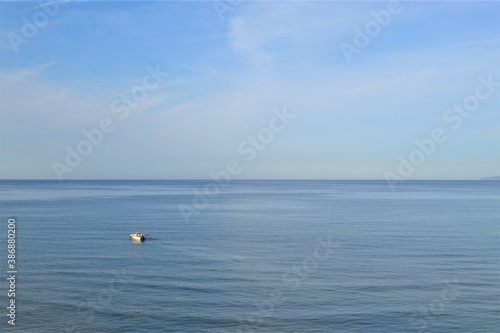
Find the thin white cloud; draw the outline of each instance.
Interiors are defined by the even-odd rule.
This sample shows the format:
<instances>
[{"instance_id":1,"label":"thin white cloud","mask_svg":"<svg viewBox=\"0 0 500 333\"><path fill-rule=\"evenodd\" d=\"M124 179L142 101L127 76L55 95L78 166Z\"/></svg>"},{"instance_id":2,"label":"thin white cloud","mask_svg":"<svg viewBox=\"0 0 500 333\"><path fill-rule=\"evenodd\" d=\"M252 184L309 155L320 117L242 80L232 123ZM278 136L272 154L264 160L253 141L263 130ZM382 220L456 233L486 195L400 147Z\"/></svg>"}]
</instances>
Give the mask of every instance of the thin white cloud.
<instances>
[{"instance_id":1,"label":"thin white cloud","mask_svg":"<svg viewBox=\"0 0 500 333\"><path fill-rule=\"evenodd\" d=\"M15 71L0 73L6 79L13 82L17 82L25 80L31 77L36 77L43 73L46 69L58 63L57 59L49 62L39 65Z\"/></svg>"},{"instance_id":2,"label":"thin white cloud","mask_svg":"<svg viewBox=\"0 0 500 333\"><path fill-rule=\"evenodd\" d=\"M368 12L366 8L362 10L355 10L360 4L343 2L254 2L245 5L230 19L228 36L229 44L234 51L249 60L251 64L262 65L275 60L275 56L280 52L295 51L299 50L304 51L309 48L318 47L318 43L330 42L336 39L347 31L351 31L356 22L362 22Z\"/></svg>"},{"instance_id":3,"label":"thin white cloud","mask_svg":"<svg viewBox=\"0 0 500 333\"><path fill-rule=\"evenodd\" d=\"M2 89L2 117L7 123L11 118L14 123L22 122L24 127L39 127L48 129L53 127L72 128L84 126L91 122L102 109L103 101L88 93L55 83L43 78L41 74L45 69L53 65L53 63L25 69L14 72L0 74L0 82Z\"/></svg>"},{"instance_id":4,"label":"thin white cloud","mask_svg":"<svg viewBox=\"0 0 500 333\"><path fill-rule=\"evenodd\" d=\"M231 47L238 53L245 57L251 62L255 64L260 64L265 63L271 60L273 54L272 49L273 45L302 37L301 36L300 30L305 28L301 23L302 19L300 13L310 6L314 6L314 4L300 3L275 2L271 3L253 3L248 5L240 10L238 15L230 19L230 23L228 36Z\"/></svg>"}]
</instances>

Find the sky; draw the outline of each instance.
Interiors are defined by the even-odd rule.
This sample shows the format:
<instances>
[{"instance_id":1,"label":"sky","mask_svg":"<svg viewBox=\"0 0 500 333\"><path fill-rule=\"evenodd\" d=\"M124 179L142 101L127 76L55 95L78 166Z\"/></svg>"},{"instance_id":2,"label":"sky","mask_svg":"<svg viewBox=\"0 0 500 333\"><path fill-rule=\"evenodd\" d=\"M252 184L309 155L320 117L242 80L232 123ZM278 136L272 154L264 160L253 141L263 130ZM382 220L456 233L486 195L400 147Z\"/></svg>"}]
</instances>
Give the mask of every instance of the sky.
<instances>
[{"instance_id":1,"label":"sky","mask_svg":"<svg viewBox=\"0 0 500 333\"><path fill-rule=\"evenodd\" d=\"M61 0L56 2L0 2L0 179L200 179L228 176L235 179L474 179L500 175L500 2L450 2L218 1L110 2Z\"/></svg>"}]
</instances>

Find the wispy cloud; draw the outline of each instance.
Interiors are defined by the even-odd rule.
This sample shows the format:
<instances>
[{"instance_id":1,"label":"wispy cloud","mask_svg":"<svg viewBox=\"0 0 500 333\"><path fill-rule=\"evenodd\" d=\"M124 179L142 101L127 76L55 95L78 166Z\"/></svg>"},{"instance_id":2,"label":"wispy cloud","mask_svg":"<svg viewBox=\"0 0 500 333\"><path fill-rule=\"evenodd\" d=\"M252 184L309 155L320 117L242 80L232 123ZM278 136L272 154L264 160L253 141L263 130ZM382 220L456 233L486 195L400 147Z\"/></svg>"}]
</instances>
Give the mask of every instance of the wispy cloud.
<instances>
[{"instance_id":1,"label":"wispy cloud","mask_svg":"<svg viewBox=\"0 0 500 333\"><path fill-rule=\"evenodd\" d=\"M102 108L102 101L88 93L50 81L42 75L48 68L57 65L56 61L33 67L11 72L1 73L0 78L2 89L2 116L6 121L13 117L27 126L41 126L40 120L49 128L56 127L71 128L87 124Z\"/></svg>"},{"instance_id":2,"label":"wispy cloud","mask_svg":"<svg viewBox=\"0 0 500 333\"><path fill-rule=\"evenodd\" d=\"M46 69L58 63L57 59L49 62L32 67L21 69L16 71L8 72L3 72L2 75L4 78L9 80L12 82L17 82L25 80L31 77L36 77L43 73Z\"/></svg>"},{"instance_id":3,"label":"wispy cloud","mask_svg":"<svg viewBox=\"0 0 500 333\"><path fill-rule=\"evenodd\" d=\"M305 37L305 34L308 27L304 19L300 14L316 5L311 3L301 3L273 2L271 3L252 3L251 5L241 8L235 16L230 19L228 36L231 47L238 53L245 57L251 62L255 64L262 64L268 62L273 58L273 54L278 45L283 46L289 43L293 43ZM322 18L315 17L316 22Z\"/></svg>"},{"instance_id":4,"label":"wispy cloud","mask_svg":"<svg viewBox=\"0 0 500 333\"><path fill-rule=\"evenodd\" d=\"M344 33L352 29L353 25L364 17L365 11L355 10L360 4L343 2L256 2L239 8L237 13L230 19L228 37L229 43L233 50L244 57L252 63L257 65L267 64L278 57L280 61L288 55L300 52L307 52L313 50L324 50L325 43L319 47L321 43L336 41Z\"/></svg>"}]
</instances>

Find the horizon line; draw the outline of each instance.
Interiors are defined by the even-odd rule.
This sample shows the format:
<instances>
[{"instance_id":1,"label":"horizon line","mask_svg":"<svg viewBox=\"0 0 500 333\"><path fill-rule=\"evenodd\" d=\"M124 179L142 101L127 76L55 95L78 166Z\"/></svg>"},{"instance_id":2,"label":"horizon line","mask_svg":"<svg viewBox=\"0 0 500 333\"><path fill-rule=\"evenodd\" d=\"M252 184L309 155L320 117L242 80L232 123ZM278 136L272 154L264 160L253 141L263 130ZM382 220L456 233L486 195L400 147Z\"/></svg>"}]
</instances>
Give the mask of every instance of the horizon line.
<instances>
[{"instance_id":1,"label":"horizon line","mask_svg":"<svg viewBox=\"0 0 500 333\"><path fill-rule=\"evenodd\" d=\"M60 180L56 178L0 178L0 182L5 180L14 181L57 181L61 182L68 181L217 181L210 178L84 178L62 179ZM384 181L388 182L389 180L383 179L304 179L283 179L275 178L271 179L257 178L238 178L236 179L229 179L228 182L235 181ZM477 181L500 180L500 179L494 179L500 177L500 176L495 176L491 177L485 177L477 179L411 179L391 180L391 182L416 181Z\"/></svg>"}]
</instances>

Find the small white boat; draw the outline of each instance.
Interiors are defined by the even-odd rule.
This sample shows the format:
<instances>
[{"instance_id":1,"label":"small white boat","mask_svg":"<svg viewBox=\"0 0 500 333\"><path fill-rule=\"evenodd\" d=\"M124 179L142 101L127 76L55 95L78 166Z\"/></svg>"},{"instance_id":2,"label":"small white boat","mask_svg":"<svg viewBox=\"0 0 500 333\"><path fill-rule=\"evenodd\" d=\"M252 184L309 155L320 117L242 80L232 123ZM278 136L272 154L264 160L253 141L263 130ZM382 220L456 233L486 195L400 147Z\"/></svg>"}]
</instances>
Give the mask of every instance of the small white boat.
<instances>
[{"instance_id":1,"label":"small white boat","mask_svg":"<svg viewBox=\"0 0 500 333\"><path fill-rule=\"evenodd\" d=\"M134 233L136 234L130 234L131 239L135 241L144 241L146 238L144 234Z\"/></svg>"}]
</instances>

